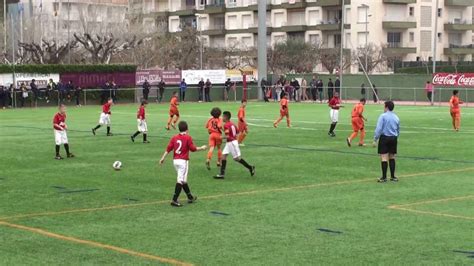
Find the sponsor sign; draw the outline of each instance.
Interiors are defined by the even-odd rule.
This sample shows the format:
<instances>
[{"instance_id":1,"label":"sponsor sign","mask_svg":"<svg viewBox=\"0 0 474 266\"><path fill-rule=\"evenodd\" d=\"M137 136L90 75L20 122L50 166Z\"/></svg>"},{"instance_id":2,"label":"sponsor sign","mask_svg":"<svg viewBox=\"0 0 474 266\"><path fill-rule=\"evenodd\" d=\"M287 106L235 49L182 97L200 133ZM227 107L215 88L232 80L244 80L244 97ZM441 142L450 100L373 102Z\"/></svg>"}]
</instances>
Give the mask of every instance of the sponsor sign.
<instances>
[{"instance_id":1,"label":"sponsor sign","mask_svg":"<svg viewBox=\"0 0 474 266\"><path fill-rule=\"evenodd\" d=\"M436 86L445 87L461 87L474 88L474 73L435 73L433 76L432 84Z\"/></svg>"}]
</instances>

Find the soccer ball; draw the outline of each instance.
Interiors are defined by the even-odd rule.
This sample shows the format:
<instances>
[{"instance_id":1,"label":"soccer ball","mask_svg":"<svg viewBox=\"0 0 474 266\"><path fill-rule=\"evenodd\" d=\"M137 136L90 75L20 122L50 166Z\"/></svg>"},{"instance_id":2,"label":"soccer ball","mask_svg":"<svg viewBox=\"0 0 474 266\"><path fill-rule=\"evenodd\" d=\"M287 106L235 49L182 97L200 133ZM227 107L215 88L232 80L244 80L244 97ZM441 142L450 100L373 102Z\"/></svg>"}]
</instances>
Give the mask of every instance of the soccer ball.
<instances>
[{"instance_id":1,"label":"soccer ball","mask_svg":"<svg viewBox=\"0 0 474 266\"><path fill-rule=\"evenodd\" d=\"M119 161L115 161L112 166L114 166L112 167L116 170L120 170L122 166L122 163Z\"/></svg>"}]
</instances>

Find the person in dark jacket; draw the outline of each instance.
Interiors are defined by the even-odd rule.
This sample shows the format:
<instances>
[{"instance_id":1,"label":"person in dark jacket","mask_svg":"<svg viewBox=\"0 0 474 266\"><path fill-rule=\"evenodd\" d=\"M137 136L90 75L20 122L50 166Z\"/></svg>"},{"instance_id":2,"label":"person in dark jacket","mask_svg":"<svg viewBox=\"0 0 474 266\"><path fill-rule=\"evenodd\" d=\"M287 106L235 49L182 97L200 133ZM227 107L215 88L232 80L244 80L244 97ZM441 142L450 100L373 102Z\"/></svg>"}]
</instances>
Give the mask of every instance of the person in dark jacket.
<instances>
[{"instance_id":1,"label":"person in dark jacket","mask_svg":"<svg viewBox=\"0 0 474 266\"><path fill-rule=\"evenodd\" d=\"M53 91L57 90L57 86L53 79L49 79L46 89L45 94L45 98L47 103L49 103L52 95Z\"/></svg>"},{"instance_id":2,"label":"person in dark jacket","mask_svg":"<svg viewBox=\"0 0 474 266\"><path fill-rule=\"evenodd\" d=\"M13 97L12 97L15 92L15 88L13 84L10 84L9 89L8 87L8 92L7 96L8 100L8 105L9 107L13 107L14 103L13 102Z\"/></svg>"},{"instance_id":3,"label":"person in dark jacket","mask_svg":"<svg viewBox=\"0 0 474 266\"><path fill-rule=\"evenodd\" d=\"M329 83L328 81L327 88L328 98L329 100L333 98L334 92L334 84L331 78L329 78Z\"/></svg>"},{"instance_id":4,"label":"person in dark jacket","mask_svg":"<svg viewBox=\"0 0 474 266\"><path fill-rule=\"evenodd\" d=\"M319 79L317 83L317 89L320 102L321 104L322 102L324 97L323 96L323 92L324 84L322 80L323 79Z\"/></svg>"},{"instance_id":5,"label":"person in dark jacket","mask_svg":"<svg viewBox=\"0 0 474 266\"><path fill-rule=\"evenodd\" d=\"M142 89L143 97L144 100L148 101L148 98L151 86L147 79L146 78L142 85Z\"/></svg>"},{"instance_id":6,"label":"person in dark jacket","mask_svg":"<svg viewBox=\"0 0 474 266\"><path fill-rule=\"evenodd\" d=\"M300 86L299 82L294 77L293 79L290 83L290 84L293 88L293 97L294 101L299 102L300 100L299 94Z\"/></svg>"},{"instance_id":7,"label":"person in dark jacket","mask_svg":"<svg viewBox=\"0 0 474 266\"><path fill-rule=\"evenodd\" d=\"M207 102L211 102L210 91L212 87L212 84L209 78L208 80L207 78L204 89L205 95L205 101Z\"/></svg>"},{"instance_id":8,"label":"person in dark jacket","mask_svg":"<svg viewBox=\"0 0 474 266\"><path fill-rule=\"evenodd\" d=\"M36 83L35 79L32 79L30 84L30 88L33 94L33 99L34 105L36 105L39 98L39 94L40 92L36 84Z\"/></svg>"},{"instance_id":9,"label":"person in dark jacket","mask_svg":"<svg viewBox=\"0 0 474 266\"><path fill-rule=\"evenodd\" d=\"M340 88L341 90L340 85L341 87L340 82L340 81L339 77L336 77L335 84L334 83L335 88L335 92L339 93L340 96Z\"/></svg>"},{"instance_id":10,"label":"person in dark jacket","mask_svg":"<svg viewBox=\"0 0 474 266\"><path fill-rule=\"evenodd\" d=\"M74 86L72 80L70 80L66 85L66 95L68 102L70 102L72 98L74 91Z\"/></svg>"},{"instance_id":11,"label":"person in dark jacket","mask_svg":"<svg viewBox=\"0 0 474 266\"><path fill-rule=\"evenodd\" d=\"M76 105L77 107L81 107L80 101L80 97L82 90L83 89L79 86L78 86L74 88L74 98L75 96Z\"/></svg>"},{"instance_id":12,"label":"person in dark jacket","mask_svg":"<svg viewBox=\"0 0 474 266\"><path fill-rule=\"evenodd\" d=\"M198 84L198 88L199 102L202 102L203 101L204 89L205 83L203 78L202 77Z\"/></svg>"},{"instance_id":13,"label":"person in dark jacket","mask_svg":"<svg viewBox=\"0 0 474 266\"><path fill-rule=\"evenodd\" d=\"M373 84L373 102L376 103L377 103L379 98L378 97L378 89L377 89L375 84Z\"/></svg>"},{"instance_id":14,"label":"person in dark jacket","mask_svg":"<svg viewBox=\"0 0 474 266\"><path fill-rule=\"evenodd\" d=\"M185 79L182 79L182 80L179 87L180 91L180 100L181 102L185 102L185 98L187 87L187 82L186 84Z\"/></svg>"},{"instance_id":15,"label":"person in dark jacket","mask_svg":"<svg viewBox=\"0 0 474 266\"><path fill-rule=\"evenodd\" d=\"M2 109L6 109L7 103L7 88L1 85L0 86L0 105Z\"/></svg>"},{"instance_id":16,"label":"person in dark jacket","mask_svg":"<svg viewBox=\"0 0 474 266\"><path fill-rule=\"evenodd\" d=\"M230 90L232 86L232 83L230 78L228 78L224 84L224 101L229 101L229 96Z\"/></svg>"},{"instance_id":17,"label":"person in dark jacket","mask_svg":"<svg viewBox=\"0 0 474 266\"><path fill-rule=\"evenodd\" d=\"M161 78L160 82L158 84L158 99L157 99L159 103L161 103L163 98L164 93L166 84L162 78Z\"/></svg>"},{"instance_id":18,"label":"person in dark jacket","mask_svg":"<svg viewBox=\"0 0 474 266\"><path fill-rule=\"evenodd\" d=\"M366 98L366 90L365 85L363 82L361 85L361 92L360 90L361 94L361 98Z\"/></svg>"},{"instance_id":19,"label":"person in dark jacket","mask_svg":"<svg viewBox=\"0 0 474 266\"><path fill-rule=\"evenodd\" d=\"M316 76L313 76L313 78L310 83L310 90L313 102L316 102L317 100L317 92L318 94L317 90L318 80L317 81Z\"/></svg>"},{"instance_id":20,"label":"person in dark jacket","mask_svg":"<svg viewBox=\"0 0 474 266\"><path fill-rule=\"evenodd\" d=\"M267 86L268 84L265 78L262 78L260 86L261 86L261 89L263 94L263 98L265 102L269 102L269 100L267 96Z\"/></svg>"},{"instance_id":21,"label":"person in dark jacket","mask_svg":"<svg viewBox=\"0 0 474 266\"><path fill-rule=\"evenodd\" d=\"M118 85L113 81L110 83L111 97L115 103L116 101L117 103L118 91Z\"/></svg>"}]
</instances>

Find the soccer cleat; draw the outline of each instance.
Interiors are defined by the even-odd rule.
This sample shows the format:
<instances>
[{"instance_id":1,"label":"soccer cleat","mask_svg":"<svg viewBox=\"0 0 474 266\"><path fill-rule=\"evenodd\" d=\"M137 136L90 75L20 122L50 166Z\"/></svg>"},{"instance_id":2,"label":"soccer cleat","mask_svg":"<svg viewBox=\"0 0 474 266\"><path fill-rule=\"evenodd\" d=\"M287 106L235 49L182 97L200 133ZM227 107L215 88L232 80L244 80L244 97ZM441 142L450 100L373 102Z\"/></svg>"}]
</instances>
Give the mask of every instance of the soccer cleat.
<instances>
[{"instance_id":1,"label":"soccer cleat","mask_svg":"<svg viewBox=\"0 0 474 266\"><path fill-rule=\"evenodd\" d=\"M132 136L130 137L132 142L135 142L135 138Z\"/></svg>"},{"instance_id":2,"label":"soccer cleat","mask_svg":"<svg viewBox=\"0 0 474 266\"><path fill-rule=\"evenodd\" d=\"M113 136L113 134L111 133L107 133L107 136Z\"/></svg>"},{"instance_id":3,"label":"soccer cleat","mask_svg":"<svg viewBox=\"0 0 474 266\"><path fill-rule=\"evenodd\" d=\"M255 166L252 166L250 172L251 176L253 177L255 174L256 173Z\"/></svg>"},{"instance_id":4,"label":"soccer cleat","mask_svg":"<svg viewBox=\"0 0 474 266\"><path fill-rule=\"evenodd\" d=\"M391 180L390 181L394 182L398 182L398 178L397 177L393 177L389 179Z\"/></svg>"},{"instance_id":5,"label":"soccer cleat","mask_svg":"<svg viewBox=\"0 0 474 266\"><path fill-rule=\"evenodd\" d=\"M211 171L209 170L211 170L210 161L206 161L205 165L206 165L207 170Z\"/></svg>"},{"instance_id":6,"label":"soccer cleat","mask_svg":"<svg viewBox=\"0 0 474 266\"><path fill-rule=\"evenodd\" d=\"M192 198L188 198L188 201L186 201L190 204L191 204L197 201L197 197L196 196L192 196Z\"/></svg>"},{"instance_id":7,"label":"soccer cleat","mask_svg":"<svg viewBox=\"0 0 474 266\"><path fill-rule=\"evenodd\" d=\"M221 167L221 163L219 162L218 161L216 165L218 169L219 168Z\"/></svg>"},{"instance_id":8,"label":"soccer cleat","mask_svg":"<svg viewBox=\"0 0 474 266\"><path fill-rule=\"evenodd\" d=\"M347 138L346 140L348 147L351 147L351 142L350 138ZM360 146L360 145L359 144L359 146Z\"/></svg>"},{"instance_id":9,"label":"soccer cleat","mask_svg":"<svg viewBox=\"0 0 474 266\"><path fill-rule=\"evenodd\" d=\"M333 134L330 132L328 132L328 136L331 136Z\"/></svg>"},{"instance_id":10,"label":"soccer cleat","mask_svg":"<svg viewBox=\"0 0 474 266\"><path fill-rule=\"evenodd\" d=\"M273 125L274 128L277 128L277 124L275 122Z\"/></svg>"},{"instance_id":11,"label":"soccer cleat","mask_svg":"<svg viewBox=\"0 0 474 266\"><path fill-rule=\"evenodd\" d=\"M62 160L63 158L59 155L54 157L56 158L54 159L58 160Z\"/></svg>"},{"instance_id":12,"label":"soccer cleat","mask_svg":"<svg viewBox=\"0 0 474 266\"><path fill-rule=\"evenodd\" d=\"M239 143L240 148L241 147L245 147L245 144L243 143Z\"/></svg>"},{"instance_id":13,"label":"soccer cleat","mask_svg":"<svg viewBox=\"0 0 474 266\"><path fill-rule=\"evenodd\" d=\"M170 205L174 207L182 207L183 205L177 201L171 201Z\"/></svg>"},{"instance_id":14,"label":"soccer cleat","mask_svg":"<svg viewBox=\"0 0 474 266\"><path fill-rule=\"evenodd\" d=\"M331 132L329 133L330 137L336 137L336 134L333 132Z\"/></svg>"},{"instance_id":15,"label":"soccer cleat","mask_svg":"<svg viewBox=\"0 0 474 266\"><path fill-rule=\"evenodd\" d=\"M147 140L148 141L143 141L144 144L149 144L151 142Z\"/></svg>"},{"instance_id":16,"label":"soccer cleat","mask_svg":"<svg viewBox=\"0 0 474 266\"><path fill-rule=\"evenodd\" d=\"M94 136L96 135L96 131L93 127L92 129L92 132Z\"/></svg>"},{"instance_id":17,"label":"soccer cleat","mask_svg":"<svg viewBox=\"0 0 474 266\"><path fill-rule=\"evenodd\" d=\"M387 179L386 178L382 178L382 177L378 179L377 182L379 183L383 183L387 182Z\"/></svg>"},{"instance_id":18,"label":"soccer cleat","mask_svg":"<svg viewBox=\"0 0 474 266\"><path fill-rule=\"evenodd\" d=\"M171 127L174 129L172 130L176 130L176 125L175 124L171 124Z\"/></svg>"},{"instance_id":19,"label":"soccer cleat","mask_svg":"<svg viewBox=\"0 0 474 266\"><path fill-rule=\"evenodd\" d=\"M359 143L358 146L360 147L364 147L367 145L363 143Z\"/></svg>"},{"instance_id":20,"label":"soccer cleat","mask_svg":"<svg viewBox=\"0 0 474 266\"><path fill-rule=\"evenodd\" d=\"M168 126L164 128L168 131L170 130L170 127Z\"/></svg>"},{"instance_id":21,"label":"soccer cleat","mask_svg":"<svg viewBox=\"0 0 474 266\"><path fill-rule=\"evenodd\" d=\"M223 179L226 177L223 175L217 174L219 175L214 176L214 179Z\"/></svg>"},{"instance_id":22,"label":"soccer cleat","mask_svg":"<svg viewBox=\"0 0 474 266\"><path fill-rule=\"evenodd\" d=\"M73 158L76 156L74 154L70 153L68 155L67 153L67 158Z\"/></svg>"}]
</instances>

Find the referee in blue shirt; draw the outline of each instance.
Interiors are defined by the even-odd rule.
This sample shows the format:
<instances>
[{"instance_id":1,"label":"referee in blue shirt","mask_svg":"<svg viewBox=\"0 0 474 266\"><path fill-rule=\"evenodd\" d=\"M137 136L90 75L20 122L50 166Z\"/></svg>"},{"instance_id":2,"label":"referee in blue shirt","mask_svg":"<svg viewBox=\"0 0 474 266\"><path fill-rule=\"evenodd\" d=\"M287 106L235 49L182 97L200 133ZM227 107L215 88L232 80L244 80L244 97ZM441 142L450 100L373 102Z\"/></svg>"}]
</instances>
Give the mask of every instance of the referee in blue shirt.
<instances>
[{"instance_id":1,"label":"referee in blue shirt","mask_svg":"<svg viewBox=\"0 0 474 266\"><path fill-rule=\"evenodd\" d=\"M379 116L377 124L375 131L374 141L373 145L375 146L378 140L378 154L380 154L381 158L382 177L377 180L381 183L387 182L387 168L390 167L391 181L395 182L399 181L395 175L395 156L397 153L397 144L398 138L400 131L400 122L398 117L393 111L395 107L393 101L386 101L384 104L384 113Z\"/></svg>"}]
</instances>

